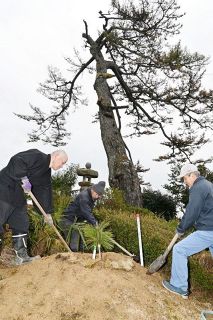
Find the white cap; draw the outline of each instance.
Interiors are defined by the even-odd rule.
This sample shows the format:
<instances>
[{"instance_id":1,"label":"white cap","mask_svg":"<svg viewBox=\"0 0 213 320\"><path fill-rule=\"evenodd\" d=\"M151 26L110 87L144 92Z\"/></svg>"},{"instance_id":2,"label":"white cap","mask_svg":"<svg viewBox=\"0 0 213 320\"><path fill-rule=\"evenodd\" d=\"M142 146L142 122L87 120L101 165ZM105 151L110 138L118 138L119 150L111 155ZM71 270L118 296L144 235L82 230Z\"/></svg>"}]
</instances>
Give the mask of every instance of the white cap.
<instances>
[{"instance_id":1,"label":"white cap","mask_svg":"<svg viewBox=\"0 0 213 320\"><path fill-rule=\"evenodd\" d=\"M188 164L183 165L181 169L180 174L177 178L180 179L184 177L186 175L188 175L193 172L198 172L198 168L194 165L190 163L186 163Z\"/></svg>"}]
</instances>

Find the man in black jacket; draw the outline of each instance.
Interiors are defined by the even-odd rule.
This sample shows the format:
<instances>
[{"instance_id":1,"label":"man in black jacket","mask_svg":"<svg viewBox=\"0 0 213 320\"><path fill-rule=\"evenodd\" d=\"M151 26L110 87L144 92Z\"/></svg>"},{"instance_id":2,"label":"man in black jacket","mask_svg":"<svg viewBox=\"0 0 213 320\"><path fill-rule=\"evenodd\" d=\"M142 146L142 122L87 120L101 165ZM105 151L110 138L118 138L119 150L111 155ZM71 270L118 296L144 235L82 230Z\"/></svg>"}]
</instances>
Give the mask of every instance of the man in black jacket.
<instances>
[{"instance_id":1,"label":"man in black jacket","mask_svg":"<svg viewBox=\"0 0 213 320\"><path fill-rule=\"evenodd\" d=\"M13 246L16 253L16 264L20 264L24 262L29 262L33 260L33 257L29 257L27 251L27 237L29 226L29 221L27 213L27 209L25 193L32 191L46 212L48 219L47 223L53 224L51 214L53 210L52 205L51 169L56 170L60 169L68 160L67 154L62 150L55 151L51 154L45 154L35 148L18 153L12 157L6 167L0 171L0 245L2 248L3 240L3 224L8 223L12 231Z\"/></svg>"},{"instance_id":2,"label":"man in black jacket","mask_svg":"<svg viewBox=\"0 0 213 320\"><path fill-rule=\"evenodd\" d=\"M91 187L80 192L76 197L74 201L70 203L68 207L65 209L63 217L61 221L61 228L65 237L68 238L69 233L71 233L69 241L71 250L75 252L81 250L82 250L82 242L80 238L79 234L77 230L72 230L72 224L76 222L82 222L86 221L90 224L94 226L98 223L97 222L92 212L95 204L95 201L99 199L102 195L104 193L105 183L104 181L101 181Z\"/></svg>"}]
</instances>

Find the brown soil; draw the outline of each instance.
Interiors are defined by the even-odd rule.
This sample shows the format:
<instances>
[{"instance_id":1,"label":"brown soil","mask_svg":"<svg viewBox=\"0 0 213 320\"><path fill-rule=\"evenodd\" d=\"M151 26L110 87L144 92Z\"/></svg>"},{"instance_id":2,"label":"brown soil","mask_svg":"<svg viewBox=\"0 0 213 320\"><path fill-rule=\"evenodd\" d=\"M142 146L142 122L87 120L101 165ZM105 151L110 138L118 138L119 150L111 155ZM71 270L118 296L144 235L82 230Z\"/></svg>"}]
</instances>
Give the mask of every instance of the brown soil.
<instances>
[{"instance_id":1,"label":"brown soil","mask_svg":"<svg viewBox=\"0 0 213 320\"><path fill-rule=\"evenodd\" d=\"M130 258L122 254L110 253L103 254L102 260L92 260L91 254L79 254L61 253L33 261L32 263L16 267L6 267L0 264L0 320L7 320L101 320L170 320L191 320L200 319L201 310L213 309L211 304L202 304L191 295L189 299L185 300L178 296L169 293L161 285L161 276L157 273L150 276L146 274L146 269L137 264Z\"/></svg>"}]
</instances>

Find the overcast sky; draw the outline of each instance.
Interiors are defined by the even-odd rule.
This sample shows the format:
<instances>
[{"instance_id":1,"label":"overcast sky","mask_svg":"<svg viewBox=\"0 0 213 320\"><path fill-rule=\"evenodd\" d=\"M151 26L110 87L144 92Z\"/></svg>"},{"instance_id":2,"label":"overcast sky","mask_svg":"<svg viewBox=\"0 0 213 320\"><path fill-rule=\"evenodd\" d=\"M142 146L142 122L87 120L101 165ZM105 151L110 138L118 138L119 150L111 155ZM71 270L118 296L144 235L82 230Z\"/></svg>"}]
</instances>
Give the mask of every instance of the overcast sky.
<instances>
[{"instance_id":1,"label":"overcast sky","mask_svg":"<svg viewBox=\"0 0 213 320\"><path fill-rule=\"evenodd\" d=\"M38 106L45 106L46 102L42 96L36 91L40 82L44 81L47 77L47 65L58 66L62 70L67 68L64 60L65 56L72 56L74 47L80 49L83 44L81 35L84 30L83 18L88 22L89 30L95 39L98 27L103 23L98 17L98 10L106 12L110 5L110 0L80 0L76 1L66 0L9 0L5 1L0 0L0 103L1 110L0 125L1 147L0 168L6 165L11 156L16 153L31 148L37 148L48 154L54 149L50 146L36 143L32 144L27 143L27 133L30 132L31 124L19 119L13 115L14 112L26 114L30 113L29 103ZM91 161L93 170L98 170L100 180L107 180L107 165L105 152L101 142L99 124L92 124L92 117L98 110L96 103L96 94L87 88L94 82L86 84L85 91L89 91L89 107L84 106L74 113L70 112L69 126L72 133L71 140L65 148L69 156L71 162L84 166L86 162ZM213 29L213 21L212 17L213 7L213 0L202 1L198 0L179 0L178 2L186 15L183 19L183 28L180 38L182 42L191 52L196 51L208 56L213 57L213 45L211 37ZM167 181L168 167L163 163L156 163L151 160L161 154L158 138L151 137L147 140L135 138L127 141L135 163L138 159L147 168L152 169L144 177L146 181L150 181L154 189L159 189ZM204 80L205 87L212 87L213 71L212 57ZM201 151L207 155L212 153L212 144Z\"/></svg>"}]
</instances>

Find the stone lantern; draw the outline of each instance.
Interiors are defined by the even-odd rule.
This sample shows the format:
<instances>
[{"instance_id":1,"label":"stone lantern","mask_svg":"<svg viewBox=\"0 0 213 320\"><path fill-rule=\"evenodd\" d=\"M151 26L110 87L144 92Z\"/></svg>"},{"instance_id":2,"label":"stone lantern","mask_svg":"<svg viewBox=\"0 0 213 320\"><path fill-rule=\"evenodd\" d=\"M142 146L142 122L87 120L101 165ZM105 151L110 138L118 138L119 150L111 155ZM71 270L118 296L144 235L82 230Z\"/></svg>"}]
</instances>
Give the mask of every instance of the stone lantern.
<instances>
[{"instance_id":1,"label":"stone lantern","mask_svg":"<svg viewBox=\"0 0 213 320\"><path fill-rule=\"evenodd\" d=\"M98 172L94 170L91 169L91 163L87 162L85 165L85 168L81 168L77 169L77 175L83 177L83 180L77 184L80 186L80 191L89 187L92 186L93 183L91 181L92 178L97 178L98 176Z\"/></svg>"}]
</instances>

